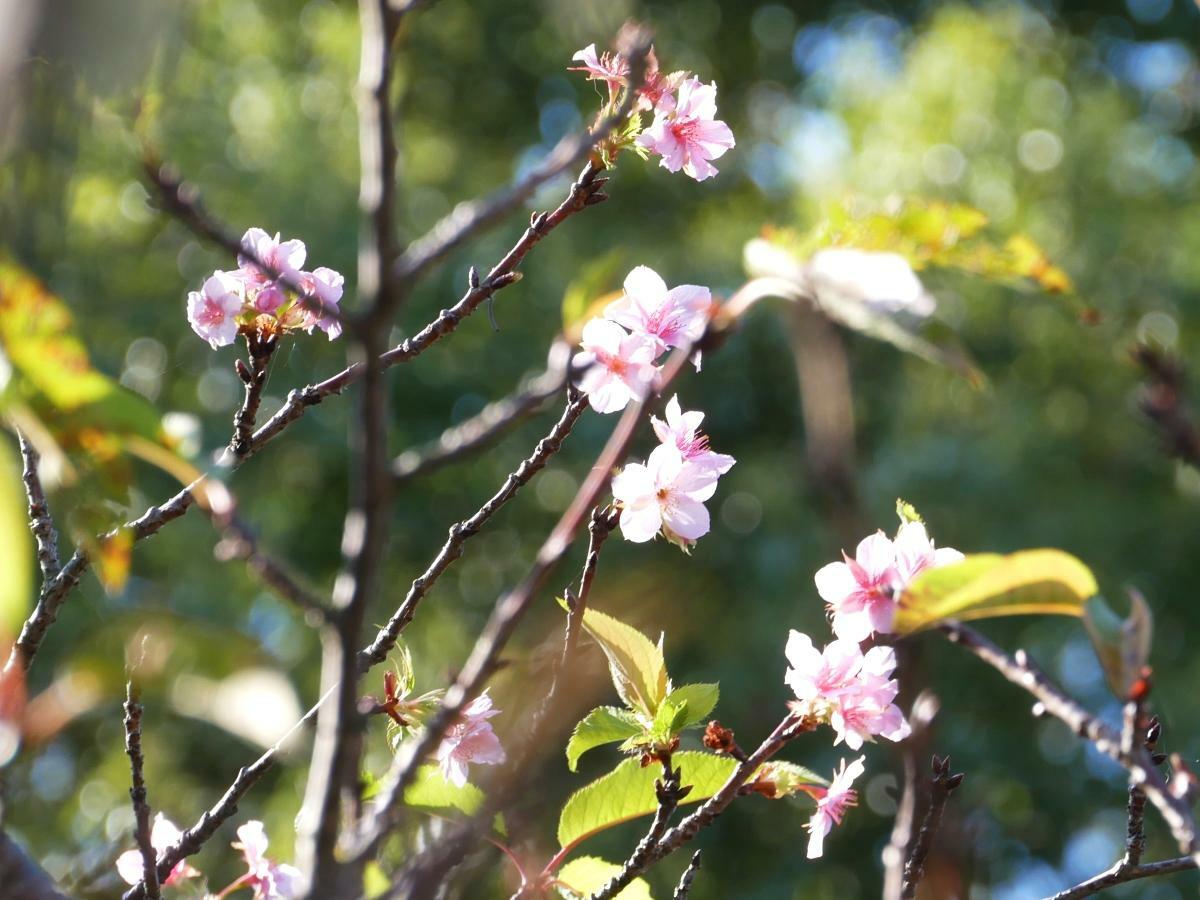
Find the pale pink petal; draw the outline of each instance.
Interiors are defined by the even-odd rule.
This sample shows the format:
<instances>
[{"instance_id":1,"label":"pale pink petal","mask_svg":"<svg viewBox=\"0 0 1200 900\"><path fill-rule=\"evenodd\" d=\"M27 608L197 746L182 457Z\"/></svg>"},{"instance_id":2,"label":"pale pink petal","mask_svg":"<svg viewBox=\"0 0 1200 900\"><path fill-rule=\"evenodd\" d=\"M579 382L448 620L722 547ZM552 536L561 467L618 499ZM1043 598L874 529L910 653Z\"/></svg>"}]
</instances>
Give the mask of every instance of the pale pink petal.
<instances>
[{"instance_id":1,"label":"pale pink petal","mask_svg":"<svg viewBox=\"0 0 1200 900\"><path fill-rule=\"evenodd\" d=\"M646 266L642 265L634 268L626 277L623 285L626 295L634 299L639 306L652 309L658 307L663 301L668 291L665 281L653 270Z\"/></svg>"},{"instance_id":2,"label":"pale pink petal","mask_svg":"<svg viewBox=\"0 0 1200 900\"><path fill-rule=\"evenodd\" d=\"M836 608L842 604L846 598L860 590L858 582L849 566L842 562L833 562L824 566L815 574L814 579L819 596L827 603Z\"/></svg>"},{"instance_id":3,"label":"pale pink petal","mask_svg":"<svg viewBox=\"0 0 1200 900\"><path fill-rule=\"evenodd\" d=\"M822 857L824 839L832 829L832 820L819 808L807 824L810 834L806 852L807 859L815 859Z\"/></svg>"},{"instance_id":4,"label":"pale pink petal","mask_svg":"<svg viewBox=\"0 0 1200 900\"><path fill-rule=\"evenodd\" d=\"M832 629L840 640L855 642L861 642L872 634L872 624L866 609L847 612L835 611L832 620Z\"/></svg>"},{"instance_id":5,"label":"pale pink petal","mask_svg":"<svg viewBox=\"0 0 1200 900\"><path fill-rule=\"evenodd\" d=\"M634 506L626 506L622 509L619 522L623 537L631 542L640 543L651 541L660 532L662 525L661 507L655 502L645 502Z\"/></svg>"},{"instance_id":6,"label":"pale pink petal","mask_svg":"<svg viewBox=\"0 0 1200 900\"><path fill-rule=\"evenodd\" d=\"M856 561L865 571L872 581L879 581L885 576L895 563L895 551L892 543L880 530L876 533L862 540L856 550Z\"/></svg>"},{"instance_id":7,"label":"pale pink petal","mask_svg":"<svg viewBox=\"0 0 1200 900\"><path fill-rule=\"evenodd\" d=\"M634 463L625 466L612 480L611 488L614 498L623 503L632 503L640 499L649 498L655 495L657 488L653 478L647 467L641 464Z\"/></svg>"},{"instance_id":8,"label":"pale pink petal","mask_svg":"<svg viewBox=\"0 0 1200 900\"><path fill-rule=\"evenodd\" d=\"M688 496L675 496L663 512L663 524L677 535L689 541L696 541L710 530L710 520L708 512L703 503Z\"/></svg>"},{"instance_id":9,"label":"pale pink petal","mask_svg":"<svg viewBox=\"0 0 1200 900\"><path fill-rule=\"evenodd\" d=\"M141 851L136 849L124 852L117 857L116 866L119 875L127 884L136 885L143 879L143 861Z\"/></svg>"},{"instance_id":10,"label":"pale pink petal","mask_svg":"<svg viewBox=\"0 0 1200 900\"><path fill-rule=\"evenodd\" d=\"M937 548L934 552L933 566L940 566L947 565L963 561L965 557L963 553L953 548Z\"/></svg>"}]
</instances>

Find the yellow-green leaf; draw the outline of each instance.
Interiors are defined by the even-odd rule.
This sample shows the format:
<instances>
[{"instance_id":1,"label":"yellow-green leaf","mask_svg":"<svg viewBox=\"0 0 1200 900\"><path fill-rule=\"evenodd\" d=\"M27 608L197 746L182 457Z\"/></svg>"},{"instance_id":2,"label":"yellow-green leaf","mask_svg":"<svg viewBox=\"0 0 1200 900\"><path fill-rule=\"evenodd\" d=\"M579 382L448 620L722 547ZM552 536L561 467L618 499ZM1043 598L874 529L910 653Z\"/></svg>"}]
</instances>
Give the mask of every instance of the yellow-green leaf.
<instances>
[{"instance_id":1,"label":"yellow-green leaf","mask_svg":"<svg viewBox=\"0 0 1200 900\"><path fill-rule=\"evenodd\" d=\"M566 749L569 770L576 771L579 757L586 751L605 744L625 741L630 738L643 733L645 729L634 714L627 710L608 706L595 708L583 718L575 727L569 739Z\"/></svg>"},{"instance_id":2,"label":"yellow-green leaf","mask_svg":"<svg viewBox=\"0 0 1200 900\"><path fill-rule=\"evenodd\" d=\"M564 849L573 847L592 835L626 821L653 813L658 808L654 783L662 775L659 766L642 767L639 760L631 758L624 761L611 772L572 794L563 807L558 827L558 840ZM694 803L711 797L731 776L738 764L735 759L696 751L675 753L671 762L681 770L681 783L692 787L681 803Z\"/></svg>"},{"instance_id":3,"label":"yellow-green leaf","mask_svg":"<svg viewBox=\"0 0 1200 900\"><path fill-rule=\"evenodd\" d=\"M968 556L960 562L925 571L912 582L901 596L895 622L896 632L906 634L928 627L947 619L971 620L999 616L1025 614L1056 614L1082 616L1084 602L1098 593L1097 583L1090 569L1074 556L1056 549L1036 549L1009 554L979 554Z\"/></svg>"},{"instance_id":4,"label":"yellow-green leaf","mask_svg":"<svg viewBox=\"0 0 1200 900\"><path fill-rule=\"evenodd\" d=\"M622 870L622 866L596 857L587 856L572 860L560 869L556 877L556 886L561 896L569 900L578 900L589 897L601 889L616 875ZM644 879L639 877L634 879L628 886L614 896L619 900L653 900L649 885Z\"/></svg>"},{"instance_id":5,"label":"yellow-green leaf","mask_svg":"<svg viewBox=\"0 0 1200 900\"><path fill-rule=\"evenodd\" d=\"M406 805L431 808L454 808L468 815L474 814L481 807L484 797L483 792L474 785L467 783L460 787L446 780L437 765L427 764L421 766L412 785L407 788L404 795Z\"/></svg>"},{"instance_id":6,"label":"yellow-green leaf","mask_svg":"<svg viewBox=\"0 0 1200 900\"><path fill-rule=\"evenodd\" d=\"M22 484L20 456L8 441L0 440L0 546L5 548L6 563L0 570L0 639L15 636L30 606L33 589L33 541L27 516L27 503Z\"/></svg>"},{"instance_id":7,"label":"yellow-green leaf","mask_svg":"<svg viewBox=\"0 0 1200 900\"><path fill-rule=\"evenodd\" d=\"M1103 669L1110 688L1119 699L1127 699L1134 682L1141 676L1142 668L1148 663L1153 631L1153 618L1147 603L1139 592L1130 590L1130 615L1123 620L1101 596L1090 598L1085 605L1083 620Z\"/></svg>"},{"instance_id":8,"label":"yellow-green leaf","mask_svg":"<svg viewBox=\"0 0 1200 900\"><path fill-rule=\"evenodd\" d=\"M660 703L669 691L669 682L662 650L638 630L604 613L589 608L584 613L583 626L597 642L607 657L614 685L622 699L630 708L653 719Z\"/></svg>"}]
</instances>

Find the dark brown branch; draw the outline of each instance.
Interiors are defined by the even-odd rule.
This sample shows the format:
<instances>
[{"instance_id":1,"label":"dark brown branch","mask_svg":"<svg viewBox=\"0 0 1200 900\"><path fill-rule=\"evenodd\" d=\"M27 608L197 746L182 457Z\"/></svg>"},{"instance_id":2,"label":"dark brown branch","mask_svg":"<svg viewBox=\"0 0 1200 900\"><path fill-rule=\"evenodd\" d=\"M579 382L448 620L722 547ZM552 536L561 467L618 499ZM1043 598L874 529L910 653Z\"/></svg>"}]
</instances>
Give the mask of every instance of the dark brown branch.
<instances>
[{"instance_id":1,"label":"dark brown branch","mask_svg":"<svg viewBox=\"0 0 1200 900\"><path fill-rule=\"evenodd\" d=\"M393 460L392 473L397 485L402 484L441 468L489 446L500 437L537 412L548 399L560 393L566 384L570 349L564 341L557 341L550 350L551 361L545 372L523 385L518 391L488 405L476 415L443 432L439 438L422 446L406 450Z\"/></svg>"},{"instance_id":2,"label":"dark brown branch","mask_svg":"<svg viewBox=\"0 0 1200 900\"><path fill-rule=\"evenodd\" d=\"M460 204L426 234L411 244L397 262L395 269L397 277L404 283L413 282L462 243L501 220L536 191L540 186L581 162L628 117L637 98L636 88L642 84L651 43L650 31L640 26L626 26L617 38L619 51L630 63L630 87L616 110L590 131L563 139L543 161L514 185L500 190L485 198ZM599 186L593 183L599 167L590 162L584 172L587 177L586 188L578 181L572 191L579 203L600 202ZM532 244L540 237L538 221L542 216L534 216Z\"/></svg>"},{"instance_id":3,"label":"dark brown branch","mask_svg":"<svg viewBox=\"0 0 1200 900\"><path fill-rule=\"evenodd\" d=\"M940 708L939 700L930 692L924 691L915 698L907 719L911 728L911 734L900 746L904 776L902 791L899 800L889 843L881 855L885 870L883 900L899 900L903 889L905 864L909 857L917 826L917 799L919 776L918 758L926 753L933 721Z\"/></svg>"},{"instance_id":4,"label":"dark brown branch","mask_svg":"<svg viewBox=\"0 0 1200 900\"><path fill-rule=\"evenodd\" d=\"M235 365L238 376L244 383L244 397L242 405L235 415L233 436L229 448L235 459L241 459L249 452L258 410L266 384L270 359L277 346L276 335L259 336L255 333L245 336L250 362L247 367L240 359Z\"/></svg>"},{"instance_id":5,"label":"dark brown branch","mask_svg":"<svg viewBox=\"0 0 1200 900\"><path fill-rule=\"evenodd\" d=\"M1171 791L1144 748L1135 746L1129 753L1123 752L1119 735L1055 686L1020 650L1011 658L996 645L974 629L957 622L946 622L938 627L952 641L960 644L1003 675L1006 679L1031 693L1038 701L1036 709L1060 719L1076 734L1092 743L1096 749L1120 764L1129 772L1132 782L1140 786L1150 801L1156 806L1183 852L1200 862L1200 847L1195 820L1189 805Z\"/></svg>"},{"instance_id":6,"label":"dark brown branch","mask_svg":"<svg viewBox=\"0 0 1200 900\"><path fill-rule=\"evenodd\" d=\"M384 661L404 629L412 619L418 605L445 570L462 555L467 540L479 532L492 516L541 470L559 449L589 404L586 395L577 395L569 400L562 415L547 435L539 441L534 450L505 481L499 490L470 517L450 527L448 538L426 570L412 583L404 600L370 645L359 652L360 672Z\"/></svg>"},{"instance_id":7,"label":"dark brown branch","mask_svg":"<svg viewBox=\"0 0 1200 900\"><path fill-rule=\"evenodd\" d=\"M38 563L42 574L44 590L58 574L61 568L58 555L57 536L44 491L38 472L39 455L33 446L22 433L18 432L18 439L23 462L23 480L28 503L28 516L31 530L36 542Z\"/></svg>"},{"instance_id":8,"label":"dark brown branch","mask_svg":"<svg viewBox=\"0 0 1200 900\"><path fill-rule=\"evenodd\" d=\"M1146 344L1140 344L1133 349L1133 358L1143 369L1147 377L1138 398L1140 409L1158 429L1165 449L1169 455L1195 467L1200 467L1200 436L1186 398L1187 388L1186 373L1182 364L1164 352Z\"/></svg>"},{"instance_id":9,"label":"dark brown branch","mask_svg":"<svg viewBox=\"0 0 1200 900\"><path fill-rule=\"evenodd\" d=\"M161 897L156 862L156 852L151 841L151 812L148 802L143 770L144 760L141 745L141 722L143 709L132 680L126 684L126 698L124 704L125 748L130 760L131 776L131 786L129 792L135 819L134 836L143 860L143 881L145 896L150 900L157 900Z\"/></svg>"},{"instance_id":10,"label":"dark brown branch","mask_svg":"<svg viewBox=\"0 0 1200 900\"><path fill-rule=\"evenodd\" d=\"M687 900L692 885L701 865L701 851L697 850L694 854L689 864L681 876L673 895L673 900Z\"/></svg>"},{"instance_id":11,"label":"dark brown branch","mask_svg":"<svg viewBox=\"0 0 1200 900\"><path fill-rule=\"evenodd\" d=\"M1121 861L1104 872L1071 888L1054 895L1052 900L1071 900L1091 896L1107 889L1131 881L1197 869L1197 861L1189 855L1168 860L1144 864L1123 868Z\"/></svg>"},{"instance_id":12,"label":"dark brown branch","mask_svg":"<svg viewBox=\"0 0 1200 900\"><path fill-rule=\"evenodd\" d=\"M905 900L910 900L915 897L918 884L924 874L926 862L935 836L939 828L946 803L951 793L962 783L963 773L950 774L948 757L939 758L935 754L932 759L932 776L930 784L930 796L925 815L904 867L904 879L901 896Z\"/></svg>"},{"instance_id":13,"label":"dark brown branch","mask_svg":"<svg viewBox=\"0 0 1200 900\"><path fill-rule=\"evenodd\" d=\"M6 900L67 900L66 896L57 889L49 875L35 863L9 835L0 829L0 880Z\"/></svg>"},{"instance_id":14,"label":"dark brown branch","mask_svg":"<svg viewBox=\"0 0 1200 900\"><path fill-rule=\"evenodd\" d=\"M690 792L691 788L681 784L681 771L677 769L672 770L669 755L662 761L663 775L655 784L657 808L649 828L619 872L591 896L590 900L606 900L617 895L635 879L646 867L651 856L669 825L669 821L683 798Z\"/></svg>"},{"instance_id":15,"label":"dark brown branch","mask_svg":"<svg viewBox=\"0 0 1200 900\"><path fill-rule=\"evenodd\" d=\"M1128 790L1126 850L1122 863L1127 867L1135 867L1140 864L1145 848L1146 840L1144 832L1144 815L1147 797L1141 786L1131 779ZM1127 700L1124 708L1121 747L1123 753L1130 754L1140 745L1152 750L1152 745L1147 739L1146 727L1143 721L1143 703L1141 698Z\"/></svg>"}]
</instances>

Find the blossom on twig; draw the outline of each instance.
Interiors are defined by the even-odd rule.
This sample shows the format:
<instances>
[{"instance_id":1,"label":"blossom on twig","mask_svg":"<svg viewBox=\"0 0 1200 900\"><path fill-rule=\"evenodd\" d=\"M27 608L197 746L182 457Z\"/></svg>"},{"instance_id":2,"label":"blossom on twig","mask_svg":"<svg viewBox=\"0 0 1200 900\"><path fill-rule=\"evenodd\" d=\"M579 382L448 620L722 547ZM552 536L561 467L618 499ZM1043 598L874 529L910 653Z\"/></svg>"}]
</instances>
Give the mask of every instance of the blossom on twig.
<instances>
[{"instance_id":1,"label":"blossom on twig","mask_svg":"<svg viewBox=\"0 0 1200 900\"><path fill-rule=\"evenodd\" d=\"M156 815L151 832L151 845L159 856L178 841L182 833L175 825L160 812ZM143 879L143 859L140 849L132 849L121 854L116 861L116 866L119 876L128 884L137 886ZM173 886L186 879L198 876L200 872L183 859L177 863L163 882L163 886Z\"/></svg>"}]
</instances>

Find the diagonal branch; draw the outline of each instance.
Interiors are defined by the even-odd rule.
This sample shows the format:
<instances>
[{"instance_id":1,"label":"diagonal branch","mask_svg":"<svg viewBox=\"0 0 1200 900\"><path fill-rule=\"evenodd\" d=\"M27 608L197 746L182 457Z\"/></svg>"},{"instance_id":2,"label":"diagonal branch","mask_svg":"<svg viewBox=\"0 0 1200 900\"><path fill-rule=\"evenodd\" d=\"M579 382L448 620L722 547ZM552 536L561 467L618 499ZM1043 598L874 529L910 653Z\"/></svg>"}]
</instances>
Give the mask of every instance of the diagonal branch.
<instances>
[{"instance_id":1,"label":"diagonal branch","mask_svg":"<svg viewBox=\"0 0 1200 900\"><path fill-rule=\"evenodd\" d=\"M156 862L156 853L151 840L150 808L147 799L147 791L143 774L144 760L141 745L141 723L143 708L134 684L131 679L126 686L126 698L124 704L125 745L131 768L131 786L129 792L135 818L135 837L143 863L143 883L147 900L157 900L161 897Z\"/></svg>"},{"instance_id":2,"label":"diagonal branch","mask_svg":"<svg viewBox=\"0 0 1200 900\"><path fill-rule=\"evenodd\" d=\"M38 471L39 454L23 433L17 432L23 463L23 478L28 504L28 516L31 530L37 544L37 559L42 574L44 590L60 571L56 532Z\"/></svg>"},{"instance_id":3,"label":"diagonal branch","mask_svg":"<svg viewBox=\"0 0 1200 900\"><path fill-rule=\"evenodd\" d=\"M1163 861L1141 864L1124 869L1120 861L1108 870L1080 884L1054 895L1050 900L1073 900L1094 895L1115 886L1131 881L1194 870L1198 867L1196 860L1190 855Z\"/></svg>"},{"instance_id":4,"label":"diagonal branch","mask_svg":"<svg viewBox=\"0 0 1200 900\"><path fill-rule=\"evenodd\" d=\"M694 880L701 866L701 851L697 850L694 854L689 864L681 876L677 886L673 895L673 900L687 900L691 888Z\"/></svg>"}]
</instances>

